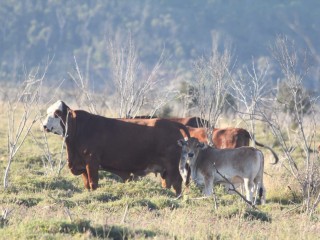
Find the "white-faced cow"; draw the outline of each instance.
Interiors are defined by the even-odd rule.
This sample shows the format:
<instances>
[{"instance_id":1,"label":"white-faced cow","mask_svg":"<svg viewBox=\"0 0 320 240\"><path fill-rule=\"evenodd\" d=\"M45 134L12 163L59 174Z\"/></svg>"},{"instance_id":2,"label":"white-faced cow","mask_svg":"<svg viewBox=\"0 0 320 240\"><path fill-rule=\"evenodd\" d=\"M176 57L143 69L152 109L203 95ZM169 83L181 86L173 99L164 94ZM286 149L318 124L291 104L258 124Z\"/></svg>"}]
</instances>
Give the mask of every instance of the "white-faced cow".
<instances>
[{"instance_id":1,"label":"white-faced cow","mask_svg":"<svg viewBox=\"0 0 320 240\"><path fill-rule=\"evenodd\" d=\"M82 175L85 187L93 190L98 187L98 170L102 169L116 174L124 180L129 179L132 173L136 176L143 176L151 172L159 173L164 180L163 186L168 188L173 187L177 195L181 193L181 188L182 180L178 170L181 148L176 144L177 140L189 134L187 129L184 125L164 120L159 120L152 126L144 126L104 117L92 114L82 110L72 110L62 101L58 101L47 109L47 116L43 123L44 130L66 137L66 144L68 163L69 168L74 175Z\"/></svg>"},{"instance_id":2,"label":"white-faced cow","mask_svg":"<svg viewBox=\"0 0 320 240\"><path fill-rule=\"evenodd\" d=\"M257 189L258 190L262 205L265 203L265 189L263 184L264 156L260 150L250 147L243 147L232 149L217 149L200 142L195 138L191 138L187 140L181 139L178 141L178 145L182 147L182 151L180 160L179 169L181 175L185 182L187 180L185 165L189 164L191 171L191 179L198 185L204 185L204 194L208 196L213 193L213 187L214 183L220 183L228 186L231 183L235 185L244 184L246 195L246 199L252 203L253 195Z\"/></svg>"}]
</instances>

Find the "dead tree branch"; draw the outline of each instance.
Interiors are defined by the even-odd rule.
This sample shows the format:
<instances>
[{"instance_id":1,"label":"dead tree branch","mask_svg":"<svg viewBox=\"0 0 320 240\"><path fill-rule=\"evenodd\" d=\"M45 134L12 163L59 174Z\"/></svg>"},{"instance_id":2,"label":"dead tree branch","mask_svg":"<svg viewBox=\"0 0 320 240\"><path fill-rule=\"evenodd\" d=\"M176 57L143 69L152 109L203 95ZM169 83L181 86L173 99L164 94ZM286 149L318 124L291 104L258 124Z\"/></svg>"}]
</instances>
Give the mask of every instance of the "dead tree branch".
<instances>
[{"instance_id":1,"label":"dead tree branch","mask_svg":"<svg viewBox=\"0 0 320 240\"><path fill-rule=\"evenodd\" d=\"M210 140L210 144L212 144L212 131L218 119L222 112L226 97L229 91L230 83L229 70L231 59L231 55L229 49L226 47L223 53L218 52L219 39L219 35L214 35L213 38L212 50L211 55L208 59L203 57L194 63L195 79L194 90L192 94L196 102L196 106L200 116L200 118L208 120L210 126L204 123L201 123L206 127L207 131L208 139Z\"/></svg>"},{"instance_id":2,"label":"dead tree branch","mask_svg":"<svg viewBox=\"0 0 320 240\"><path fill-rule=\"evenodd\" d=\"M118 110L118 117L135 117L146 103L150 97L149 95L159 82L158 76L160 68L164 62L164 55L162 53L158 61L153 68L150 73L146 74L144 73L140 62L138 59L138 54L130 35L125 47L120 47L115 41L109 40L108 51L111 63L112 79L116 89L116 107Z\"/></svg>"}]
</instances>

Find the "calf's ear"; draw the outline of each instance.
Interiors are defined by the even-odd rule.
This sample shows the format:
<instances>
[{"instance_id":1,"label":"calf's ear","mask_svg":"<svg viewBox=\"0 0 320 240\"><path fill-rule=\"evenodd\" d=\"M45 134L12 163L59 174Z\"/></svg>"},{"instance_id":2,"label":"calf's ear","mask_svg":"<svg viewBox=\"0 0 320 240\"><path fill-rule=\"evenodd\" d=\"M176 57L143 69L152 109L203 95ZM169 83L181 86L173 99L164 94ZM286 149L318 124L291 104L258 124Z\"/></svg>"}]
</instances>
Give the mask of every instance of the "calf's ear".
<instances>
[{"instance_id":1,"label":"calf's ear","mask_svg":"<svg viewBox=\"0 0 320 240\"><path fill-rule=\"evenodd\" d=\"M185 145L185 140L183 139L179 139L177 142L177 144L181 147Z\"/></svg>"}]
</instances>

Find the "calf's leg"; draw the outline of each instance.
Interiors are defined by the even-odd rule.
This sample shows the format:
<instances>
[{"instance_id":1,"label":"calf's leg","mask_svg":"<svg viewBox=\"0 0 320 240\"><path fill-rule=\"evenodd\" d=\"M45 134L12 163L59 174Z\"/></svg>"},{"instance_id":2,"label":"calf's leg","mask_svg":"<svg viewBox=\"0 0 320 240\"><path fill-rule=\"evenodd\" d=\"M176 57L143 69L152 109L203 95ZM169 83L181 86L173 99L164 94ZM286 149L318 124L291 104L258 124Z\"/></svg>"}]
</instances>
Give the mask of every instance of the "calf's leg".
<instances>
[{"instance_id":1,"label":"calf's leg","mask_svg":"<svg viewBox=\"0 0 320 240\"><path fill-rule=\"evenodd\" d=\"M253 181L248 178L244 178L244 185L246 193L246 199L252 203L253 189L254 186Z\"/></svg>"},{"instance_id":2,"label":"calf's leg","mask_svg":"<svg viewBox=\"0 0 320 240\"><path fill-rule=\"evenodd\" d=\"M204 187L203 191L204 195L209 196L211 196L213 192L213 177L211 176L205 176L204 179Z\"/></svg>"},{"instance_id":3,"label":"calf's leg","mask_svg":"<svg viewBox=\"0 0 320 240\"><path fill-rule=\"evenodd\" d=\"M259 182L255 185L257 186L256 188L257 194L259 198L261 204L264 205L266 202L266 192L265 188L263 184L263 182Z\"/></svg>"}]
</instances>

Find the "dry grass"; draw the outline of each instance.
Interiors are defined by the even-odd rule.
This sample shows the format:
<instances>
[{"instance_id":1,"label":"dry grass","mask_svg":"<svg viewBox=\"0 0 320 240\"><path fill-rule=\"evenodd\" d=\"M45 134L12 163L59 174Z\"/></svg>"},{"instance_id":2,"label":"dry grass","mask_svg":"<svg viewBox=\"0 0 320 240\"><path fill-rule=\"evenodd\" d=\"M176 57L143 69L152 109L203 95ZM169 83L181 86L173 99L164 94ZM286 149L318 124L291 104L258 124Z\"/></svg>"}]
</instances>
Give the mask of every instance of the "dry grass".
<instances>
[{"instance_id":1,"label":"dry grass","mask_svg":"<svg viewBox=\"0 0 320 240\"><path fill-rule=\"evenodd\" d=\"M267 204L263 206L258 206L258 210L249 209L236 195L226 195L222 188L216 187L220 207L215 211L213 198L201 199L201 191L194 186L182 198L177 200L171 190L161 189L159 179L151 175L137 182L121 183L113 176L105 172L100 172L100 187L94 193L84 190L81 177L73 176L65 166L58 178L55 172L48 174L47 168L42 159L42 151L34 142L32 138L28 138L23 147L13 162L9 180L10 185L7 190L0 189L0 239L143 239L147 238L154 239L318 239L320 228L320 216L318 211L311 219L301 212L299 192L294 180L288 175L281 164L273 166L268 163L273 161L266 151L265 183L267 190ZM4 113L4 109L0 109L0 131L1 135L0 142L0 174L2 177L6 164L6 119ZM50 148L57 161L60 155L61 140L58 136L48 135ZM271 140L262 134L257 136L262 142L271 144ZM38 139L41 135L39 125L35 125L33 132Z\"/></svg>"}]
</instances>

